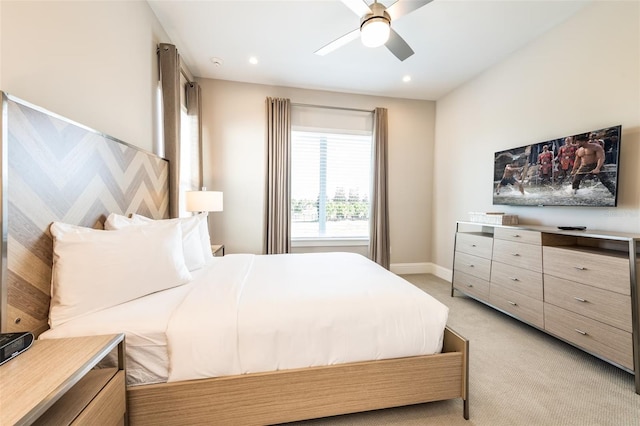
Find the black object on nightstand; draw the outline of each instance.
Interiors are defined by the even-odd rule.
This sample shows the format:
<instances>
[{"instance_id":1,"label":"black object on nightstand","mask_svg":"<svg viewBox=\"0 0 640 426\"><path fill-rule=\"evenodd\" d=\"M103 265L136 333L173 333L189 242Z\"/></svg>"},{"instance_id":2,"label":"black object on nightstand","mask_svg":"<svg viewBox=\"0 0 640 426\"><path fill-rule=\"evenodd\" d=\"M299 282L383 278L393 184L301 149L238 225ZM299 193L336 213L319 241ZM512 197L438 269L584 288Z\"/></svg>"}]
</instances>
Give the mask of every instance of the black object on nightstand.
<instances>
[{"instance_id":1,"label":"black object on nightstand","mask_svg":"<svg viewBox=\"0 0 640 426\"><path fill-rule=\"evenodd\" d=\"M34 338L33 334L29 332L18 332L14 333L6 333L0 334L0 365L12 359L29 348L33 342Z\"/></svg>"}]
</instances>

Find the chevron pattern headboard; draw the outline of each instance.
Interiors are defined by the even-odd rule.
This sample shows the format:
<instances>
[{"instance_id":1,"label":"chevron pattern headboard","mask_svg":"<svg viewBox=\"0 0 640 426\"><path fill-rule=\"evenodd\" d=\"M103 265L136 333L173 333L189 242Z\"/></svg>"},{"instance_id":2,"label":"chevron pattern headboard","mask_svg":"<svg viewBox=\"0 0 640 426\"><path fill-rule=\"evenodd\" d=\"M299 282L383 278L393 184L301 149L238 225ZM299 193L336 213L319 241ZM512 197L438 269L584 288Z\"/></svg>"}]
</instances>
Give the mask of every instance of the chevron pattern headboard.
<instances>
[{"instance_id":1,"label":"chevron pattern headboard","mask_svg":"<svg viewBox=\"0 0 640 426\"><path fill-rule=\"evenodd\" d=\"M52 261L52 239L48 229L51 222L56 221L92 227L100 226L110 212L125 214L136 212L154 218L168 218L168 161L133 147L10 96L2 92L2 154L1 195L2 246L0 294L0 328L1 332L31 331L38 334L47 329Z\"/></svg>"}]
</instances>

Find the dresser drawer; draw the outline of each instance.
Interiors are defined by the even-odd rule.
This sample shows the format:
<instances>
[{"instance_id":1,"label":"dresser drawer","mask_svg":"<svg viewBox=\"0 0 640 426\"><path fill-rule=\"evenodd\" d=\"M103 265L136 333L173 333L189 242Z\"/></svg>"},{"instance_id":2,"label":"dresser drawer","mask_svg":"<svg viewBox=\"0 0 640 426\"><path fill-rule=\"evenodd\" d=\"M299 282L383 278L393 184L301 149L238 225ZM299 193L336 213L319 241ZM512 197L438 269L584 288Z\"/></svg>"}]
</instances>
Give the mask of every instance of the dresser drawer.
<instances>
[{"instance_id":1,"label":"dresser drawer","mask_svg":"<svg viewBox=\"0 0 640 426\"><path fill-rule=\"evenodd\" d=\"M488 259L491 259L493 244L493 238L481 235L468 233L456 233L456 251L465 253Z\"/></svg>"},{"instance_id":2,"label":"dresser drawer","mask_svg":"<svg viewBox=\"0 0 640 426\"><path fill-rule=\"evenodd\" d=\"M493 260L506 264L538 272L542 272L542 250L540 246L503 240L494 240L493 256Z\"/></svg>"},{"instance_id":3,"label":"dresser drawer","mask_svg":"<svg viewBox=\"0 0 640 426\"><path fill-rule=\"evenodd\" d=\"M492 283L490 286L490 293L489 300L491 304L504 311L509 313L518 318L540 328L544 328L543 302L532 298L500 285L496 285Z\"/></svg>"},{"instance_id":4,"label":"dresser drawer","mask_svg":"<svg viewBox=\"0 0 640 426\"><path fill-rule=\"evenodd\" d=\"M485 301L489 301L489 282L487 281L460 271L455 271L454 276L453 287L464 293Z\"/></svg>"},{"instance_id":5,"label":"dresser drawer","mask_svg":"<svg viewBox=\"0 0 640 426\"><path fill-rule=\"evenodd\" d=\"M543 246L544 272L547 274L626 295L630 295L630 273L629 258L595 253L573 249Z\"/></svg>"},{"instance_id":6,"label":"dresser drawer","mask_svg":"<svg viewBox=\"0 0 640 426\"><path fill-rule=\"evenodd\" d=\"M496 239L523 243L537 245L541 245L541 233L537 231L533 231L525 230L514 228L504 228L496 227L494 230L494 238Z\"/></svg>"},{"instance_id":7,"label":"dresser drawer","mask_svg":"<svg viewBox=\"0 0 640 426\"><path fill-rule=\"evenodd\" d=\"M489 282L490 276L491 260L475 256L460 252L455 253L454 269L482 279Z\"/></svg>"},{"instance_id":8,"label":"dresser drawer","mask_svg":"<svg viewBox=\"0 0 640 426\"><path fill-rule=\"evenodd\" d=\"M564 309L545 303L544 309L545 313L545 329L549 332L586 350L587 351L612 361L630 370L634 369L633 359L632 334Z\"/></svg>"},{"instance_id":9,"label":"dresser drawer","mask_svg":"<svg viewBox=\"0 0 640 426\"><path fill-rule=\"evenodd\" d=\"M544 301L557 306L632 333L631 302L630 296L620 294L548 275L544 275Z\"/></svg>"},{"instance_id":10,"label":"dresser drawer","mask_svg":"<svg viewBox=\"0 0 640 426\"><path fill-rule=\"evenodd\" d=\"M543 286L542 273L509 265L496 261L492 263L491 276L491 282L518 292L535 299L543 301Z\"/></svg>"}]
</instances>

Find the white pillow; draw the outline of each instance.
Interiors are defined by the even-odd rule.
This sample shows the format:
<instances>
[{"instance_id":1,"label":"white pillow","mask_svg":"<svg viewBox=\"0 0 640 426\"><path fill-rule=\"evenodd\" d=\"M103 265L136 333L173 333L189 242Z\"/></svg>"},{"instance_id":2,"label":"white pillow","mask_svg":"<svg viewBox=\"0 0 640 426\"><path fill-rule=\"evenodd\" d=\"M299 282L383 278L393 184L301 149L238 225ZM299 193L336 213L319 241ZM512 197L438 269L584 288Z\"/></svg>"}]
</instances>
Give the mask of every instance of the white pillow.
<instances>
[{"instance_id":1,"label":"white pillow","mask_svg":"<svg viewBox=\"0 0 640 426\"><path fill-rule=\"evenodd\" d=\"M53 237L53 262L51 292L52 296L49 319L49 326L53 328L63 323L89 313L120 304L155 292L184 284L192 279L185 263L181 241L182 237L180 226L174 222L152 227L136 226L116 231L105 231L54 222L49 228Z\"/></svg>"},{"instance_id":2,"label":"white pillow","mask_svg":"<svg viewBox=\"0 0 640 426\"><path fill-rule=\"evenodd\" d=\"M110 213L104 223L104 230L118 230L131 225L134 224L134 220L132 218L122 215L114 213Z\"/></svg>"},{"instance_id":3,"label":"white pillow","mask_svg":"<svg viewBox=\"0 0 640 426\"><path fill-rule=\"evenodd\" d=\"M182 240L185 263L190 272L202 267L208 259L202 249L200 225L200 220L198 216L193 216L185 218L181 218L161 220L156 220L139 215L133 214L131 218L117 214L111 213L107 218L104 225L106 230L116 230L125 228L134 225L152 225L166 223L175 223L180 225L182 229Z\"/></svg>"}]
</instances>

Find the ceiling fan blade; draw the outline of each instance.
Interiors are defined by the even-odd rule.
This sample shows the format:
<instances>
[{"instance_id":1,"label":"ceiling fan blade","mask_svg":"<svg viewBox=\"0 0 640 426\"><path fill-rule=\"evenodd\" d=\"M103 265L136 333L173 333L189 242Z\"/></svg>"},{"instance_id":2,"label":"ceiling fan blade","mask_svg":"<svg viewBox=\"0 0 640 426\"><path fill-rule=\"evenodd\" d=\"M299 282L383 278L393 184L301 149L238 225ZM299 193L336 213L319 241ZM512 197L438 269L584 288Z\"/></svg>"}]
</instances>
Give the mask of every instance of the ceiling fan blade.
<instances>
[{"instance_id":1,"label":"ceiling fan blade","mask_svg":"<svg viewBox=\"0 0 640 426\"><path fill-rule=\"evenodd\" d=\"M392 21L401 17L431 2L433 0L398 0L392 5L386 9L390 16Z\"/></svg>"},{"instance_id":2,"label":"ceiling fan blade","mask_svg":"<svg viewBox=\"0 0 640 426\"><path fill-rule=\"evenodd\" d=\"M362 0L341 0L343 4L355 13L358 17L362 17L366 14L371 13L371 10L367 4Z\"/></svg>"},{"instance_id":3,"label":"ceiling fan blade","mask_svg":"<svg viewBox=\"0 0 640 426\"><path fill-rule=\"evenodd\" d=\"M360 29L358 28L348 33L333 41L314 52L316 55L323 56L339 48L356 39L360 37Z\"/></svg>"},{"instance_id":4,"label":"ceiling fan blade","mask_svg":"<svg viewBox=\"0 0 640 426\"><path fill-rule=\"evenodd\" d=\"M401 61L403 61L414 54L414 52L411 48L399 34L392 29L391 28L389 38L385 45L391 53L392 53Z\"/></svg>"}]
</instances>

